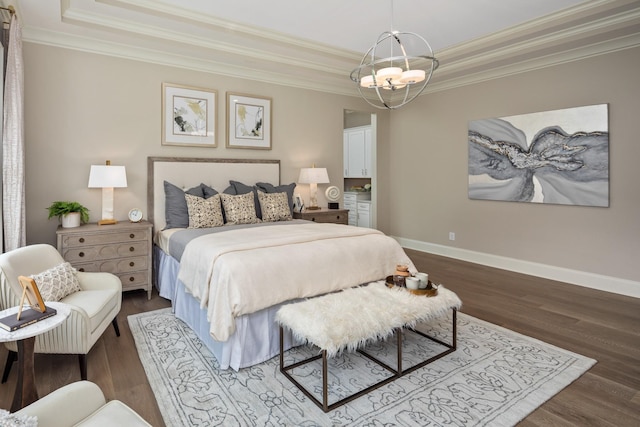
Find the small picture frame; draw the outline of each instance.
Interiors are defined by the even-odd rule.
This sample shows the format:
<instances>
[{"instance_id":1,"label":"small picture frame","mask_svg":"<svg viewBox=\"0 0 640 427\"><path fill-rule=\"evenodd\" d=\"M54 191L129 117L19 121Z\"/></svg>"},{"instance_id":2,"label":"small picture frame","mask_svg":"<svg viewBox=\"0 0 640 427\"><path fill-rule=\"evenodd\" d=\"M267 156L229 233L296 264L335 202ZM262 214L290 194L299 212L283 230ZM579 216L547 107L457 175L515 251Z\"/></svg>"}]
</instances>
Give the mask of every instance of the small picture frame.
<instances>
[{"instance_id":1,"label":"small picture frame","mask_svg":"<svg viewBox=\"0 0 640 427\"><path fill-rule=\"evenodd\" d=\"M302 197L301 198L300 194L295 194L294 197L294 211L297 212L302 212L304 208L304 203Z\"/></svg>"},{"instance_id":2,"label":"small picture frame","mask_svg":"<svg viewBox=\"0 0 640 427\"><path fill-rule=\"evenodd\" d=\"M271 98L262 97L250 95L231 93L227 93L226 111L227 121L226 136L227 134L226 148L236 148L259 149L269 150L272 148L271 139Z\"/></svg>"},{"instance_id":3,"label":"small picture frame","mask_svg":"<svg viewBox=\"0 0 640 427\"><path fill-rule=\"evenodd\" d=\"M162 145L171 145L201 147L216 147L217 115L216 109L217 97L217 90L207 89L167 83L162 82Z\"/></svg>"},{"instance_id":4,"label":"small picture frame","mask_svg":"<svg viewBox=\"0 0 640 427\"><path fill-rule=\"evenodd\" d=\"M19 276L18 279L23 289L23 292L20 305L21 309L26 299L31 307L31 308L42 313L46 312L46 307L38 288L34 279L29 277L23 276Z\"/></svg>"}]
</instances>

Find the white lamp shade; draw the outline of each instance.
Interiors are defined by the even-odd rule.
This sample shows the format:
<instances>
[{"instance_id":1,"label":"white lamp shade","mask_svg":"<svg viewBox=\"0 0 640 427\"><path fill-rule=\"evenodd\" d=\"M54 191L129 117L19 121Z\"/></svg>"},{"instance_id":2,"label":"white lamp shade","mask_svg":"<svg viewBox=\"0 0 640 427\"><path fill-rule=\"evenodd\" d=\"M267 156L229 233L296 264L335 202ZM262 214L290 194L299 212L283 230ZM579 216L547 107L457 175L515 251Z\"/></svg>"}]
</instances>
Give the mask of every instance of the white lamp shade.
<instances>
[{"instance_id":1,"label":"white lamp shade","mask_svg":"<svg viewBox=\"0 0 640 427\"><path fill-rule=\"evenodd\" d=\"M330 183L328 173L326 168L301 168L298 183L303 184L315 184Z\"/></svg>"},{"instance_id":2,"label":"white lamp shade","mask_svg":"<svg viewBox=\"0 0 640 427\"><path fill-rule=\"evenodd\" d=\"M425 75L426 75L424 70L408 70L403 72L401 77L399 81L406 84L412 84L421 82L425 79Z\"/></svg>"},{"instance_id":3,"label":"white lamp shade","mask_svg":"<svg viewBox=\"0 0 640 427\"><path fill-rule=\"evenodd\" d=\"M98 165L91 165L88 187L91 188L118 188L127 187L126 171L124 166Z\"/></svg>"},{"instance_id":4,"label":"white lamp shade","mask_svg":"<svg viewBox=\"0 0 640 427\"><path fill-rule=\"evenodd\" d=\"M403 70L399 67L388 67L380 70L376 73L376 77L379 78L385 79L385 80L389 79L394 80L399 79L402 75Z\"/></svg>"}]
</instances>

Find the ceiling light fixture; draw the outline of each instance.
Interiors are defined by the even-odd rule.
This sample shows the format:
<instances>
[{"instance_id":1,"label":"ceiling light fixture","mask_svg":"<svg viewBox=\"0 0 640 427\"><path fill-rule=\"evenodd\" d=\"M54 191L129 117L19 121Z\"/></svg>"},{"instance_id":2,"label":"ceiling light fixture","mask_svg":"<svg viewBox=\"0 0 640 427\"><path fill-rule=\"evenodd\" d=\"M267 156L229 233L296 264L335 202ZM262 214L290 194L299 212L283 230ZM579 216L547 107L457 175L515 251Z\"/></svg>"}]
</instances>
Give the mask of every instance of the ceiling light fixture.
<instances>
[{"instance_id":1,"label":"ceiling light fixture","mask_svg":"<svg viewBox=\"0 0 640 427\"><path fill-rule=\"evenodd\" d=\"M352 71L350 77L357 85L360 95L372 106L382 109L397 109L410 102L423 92L440 63L434 56L431 47L425 39L416 33L395 31L384 31L378 38L375 44L365 53L359 66ZM391 19L393 27L393 0L391 4ZM380 57L387 52L391 52L388 57Z\"/></svg>"}]
</instances>

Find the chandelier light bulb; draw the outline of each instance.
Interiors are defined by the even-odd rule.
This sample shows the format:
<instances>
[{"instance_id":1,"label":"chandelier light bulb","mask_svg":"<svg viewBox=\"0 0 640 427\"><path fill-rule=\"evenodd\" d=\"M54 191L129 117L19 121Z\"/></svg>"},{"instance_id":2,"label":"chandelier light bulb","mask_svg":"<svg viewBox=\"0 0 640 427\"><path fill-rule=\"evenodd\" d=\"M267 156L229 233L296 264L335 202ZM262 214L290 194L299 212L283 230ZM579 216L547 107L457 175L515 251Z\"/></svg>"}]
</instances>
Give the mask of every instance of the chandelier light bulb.
<instances>
[{"instance_id":1,"label":"chandelier light bulb","mask_svg":"<svg viewBox=\"0 0 640 427\"><path fill-rule=\"evenodd\" d=\"M385 67L387 68L380 69L376 74L377 77L385 80L386 81L394 80L399 79L402 75L403 71L402 68L398 67Z\"/></svg>"},{"instance_id":2,"label":"chandelier light bulb","mask_svg":"<svg viewBox=\"0 0 640 427\"><path fill-rule=\"evenodd\" d=\"M413 84L421 82L425 79L425 70L408 70L403 72L401 78L400 76L399 82L407 84Z\"/></svg>"}]
</instances>

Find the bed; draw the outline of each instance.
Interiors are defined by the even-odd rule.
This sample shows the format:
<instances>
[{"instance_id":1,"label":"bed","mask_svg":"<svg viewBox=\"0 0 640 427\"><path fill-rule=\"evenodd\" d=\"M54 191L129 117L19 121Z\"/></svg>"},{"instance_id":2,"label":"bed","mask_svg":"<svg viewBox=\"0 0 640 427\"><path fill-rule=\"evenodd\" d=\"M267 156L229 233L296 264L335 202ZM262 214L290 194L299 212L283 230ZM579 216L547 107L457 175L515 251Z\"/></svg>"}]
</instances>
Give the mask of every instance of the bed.
<instances>
[{"instance_id":1,"label":"bed","mask_svg":"<svg viewBox=\"0 0 640 427\"><path fill-rule=\"evenodd\" d=\"M378 280L393 272L397 262L407 263L414 272L413 264L396 241L376 230L336 224L324 224L273 216L273 208L264 200L291 204L295 184L280 184L280 162L276 160L252 160L148 157L148 216L154 227L154 284L162 297L171 300L175 315L187 324L213 353L221 369L239 369L258 364L279 354L278 326L274 321L276 312L284 304ZM265 219L259 223L228 224L236 220L234 202L242 200L248 204L253 197L254 206L264 206L264 212L256 212ZM228 208L222 210L224 226L216 218L214 227L197 223L196 206L214 207L216 203ZM176 203L175 195L188 199L190 213L189 224L202 226L198 228L187 228L184 223L177 222L172 208ZM285 349L299 344L289 335L284 337Z\"/></svg>"}]
</instances>

